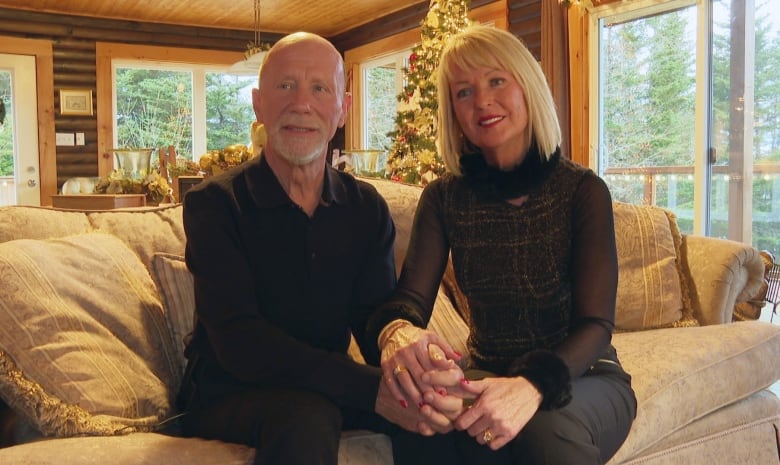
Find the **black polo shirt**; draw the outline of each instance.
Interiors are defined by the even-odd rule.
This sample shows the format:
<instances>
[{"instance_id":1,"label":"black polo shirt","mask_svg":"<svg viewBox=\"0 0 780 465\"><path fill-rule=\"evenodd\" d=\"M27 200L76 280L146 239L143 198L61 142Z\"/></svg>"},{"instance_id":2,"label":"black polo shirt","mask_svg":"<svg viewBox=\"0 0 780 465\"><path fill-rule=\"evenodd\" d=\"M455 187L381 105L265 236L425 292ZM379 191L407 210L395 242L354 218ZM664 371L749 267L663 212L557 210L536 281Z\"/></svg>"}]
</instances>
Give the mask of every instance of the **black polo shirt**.
<instances>
[{"instance_id":1,"label":"black polo shirt","mask_svg":"<svg viewBox=\"0 0 780 465\"><path fill-rule=\"evenodd\" d=\"M321 202L311 218L287 196L265 159L261 156L197 185L189 191L184 204L184 225L187 238L186 262L195 279L196 327L188 352L215 359L237 382L265 386L311 389L328 397L338 404L372 411L381 374L377 368L356 364L345 356L351 331L361 344L367 318L377 306L392 293L396 283L393 249L395 230L386 203L373 187L327 166Z\"/></svg>"}]
</instances>

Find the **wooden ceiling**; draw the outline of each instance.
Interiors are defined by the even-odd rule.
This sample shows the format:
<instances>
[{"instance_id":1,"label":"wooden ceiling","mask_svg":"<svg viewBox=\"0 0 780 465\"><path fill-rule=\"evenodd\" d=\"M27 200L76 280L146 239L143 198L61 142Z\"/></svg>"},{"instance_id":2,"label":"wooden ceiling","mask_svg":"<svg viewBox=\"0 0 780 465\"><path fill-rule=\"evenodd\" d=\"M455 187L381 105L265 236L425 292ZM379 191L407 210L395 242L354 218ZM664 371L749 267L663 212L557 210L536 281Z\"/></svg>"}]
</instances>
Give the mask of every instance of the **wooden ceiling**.
<instances>
[{"instance_id":1,"label":"wooden ceiling","mask_svg":"<svg viewBox=\"0 0 780 465\"><path fill-rule=\"evenodd\" d=\"M10 8L40 12L178 25L254 31L254 0L36 0L0 0L0 8ZM260 30L265 32L286 33L304 30L330 37L416 4L429 3L425 0L260 0Z\"/></svg>"}]
</instances>

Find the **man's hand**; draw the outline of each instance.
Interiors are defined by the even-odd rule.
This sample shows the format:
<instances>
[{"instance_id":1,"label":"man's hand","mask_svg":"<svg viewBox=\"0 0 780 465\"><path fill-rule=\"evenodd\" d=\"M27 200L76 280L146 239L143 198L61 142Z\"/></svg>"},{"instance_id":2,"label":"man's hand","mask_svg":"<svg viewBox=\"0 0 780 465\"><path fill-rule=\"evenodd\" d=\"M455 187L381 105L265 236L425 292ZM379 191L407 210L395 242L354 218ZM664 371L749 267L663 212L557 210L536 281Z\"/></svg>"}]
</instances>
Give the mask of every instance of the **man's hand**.
<instances>
[{"instance_id":1,"label":"man's hand","mask_svg":"<svg viewBox=\"0 0 780 465\"><path fill-rule=\"evenodd\" d=\"M448 370L456 366L454 360L459 360L461 356L453 350L451 346L434 332L418 328L408 323L396 325L389 334L385 335L380 342L381 346L381 366L389 389L398 402L410 406L423 407L423 393L427 391L441 392L441 388L424 382L421 377L426 371L441 370Z\"/></svg>"},{"instance_id":2,"label":"man's hand","mask_svg":"<svg viewBox=\"0 0 780 465\"><path fill-rule=\"evenodd\" d=\"M400 402L396 400L388 388L387 384L384 380L380 384L375 405L375 412L389 421L409 431L418 433L427 436L431 436L437 433L446 433L453 430L453 424L451 420L444 415L433 410L427 406L427 410L424 414L421 409L416 406L405 406Z\"/></svg>"}]
</instances>

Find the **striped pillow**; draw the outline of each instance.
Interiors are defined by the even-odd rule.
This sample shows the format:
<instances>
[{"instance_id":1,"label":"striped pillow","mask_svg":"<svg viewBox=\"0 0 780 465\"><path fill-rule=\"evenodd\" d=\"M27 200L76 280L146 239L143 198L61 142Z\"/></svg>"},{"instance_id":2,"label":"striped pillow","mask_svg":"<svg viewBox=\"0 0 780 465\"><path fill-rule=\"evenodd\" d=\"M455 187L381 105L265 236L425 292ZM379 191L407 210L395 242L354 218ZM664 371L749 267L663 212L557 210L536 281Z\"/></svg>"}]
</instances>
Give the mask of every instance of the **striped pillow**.
<instances>
[{"instance_id":1,"label":"striped pillow","mask_svg":"<svg viewBox=\"0 0 780 465\"><path fill-rule=\"evenodd\" d=\"M136 254L119 239L104 233L89 233L50 240L19 239L0 244L0 369L0 397L41 432L49 436L106 435L153 430L172 413L176 365L172 343L156 290L147 270Z\"/></svg>"},{"instance_id":2,"label":"striped pillow","mask_svg":"<svg viewBox=\"0 0 780 465\"><path fill-rule=\"evenodd\" d=\"M680 257L681 235L672 212L655 206L641 205L613 202L613 210L618 258L619 277L616 304L616 330L639 330L656 328L699 325L693 316L687 288L680 272Z\"/></svg>"},{"instance_id":3,"label":"striped pillow","mask_svg":"<svg viewBox=\"0 0 780 465\"><path fill-rule=\"evenodd\" d=\"M167 323L175 345L177 360L182 375L187 361L184 356L185 338L193 331L195 306L194 289L194 280L186 265L183 256L165 253L157 253L152 256L151 267L152 276L161 295Z\"/></svg>"}]
</instances>

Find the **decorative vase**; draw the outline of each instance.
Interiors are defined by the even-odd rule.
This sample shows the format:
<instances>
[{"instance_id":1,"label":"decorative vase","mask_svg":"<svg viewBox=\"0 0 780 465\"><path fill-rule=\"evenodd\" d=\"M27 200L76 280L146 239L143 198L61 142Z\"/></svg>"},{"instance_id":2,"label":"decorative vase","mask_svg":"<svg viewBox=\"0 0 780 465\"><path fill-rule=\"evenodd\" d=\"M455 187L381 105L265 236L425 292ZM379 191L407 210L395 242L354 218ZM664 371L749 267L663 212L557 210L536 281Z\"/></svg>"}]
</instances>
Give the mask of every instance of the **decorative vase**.
<instances>
[{"instance_id":1,"label":"decorative vase","mask_svg":"<svg viewBox=\"0 0 780 465\"><path fill-rule=\"evenodd\" d=\"M144 181L150 172L150 168L151 156L155 149L151 148L122 148L120 149L112 149L115 159L115 163L116 169L120 171L123 178L136 181Z\"/></svg>"}]
</instances>

